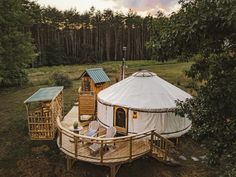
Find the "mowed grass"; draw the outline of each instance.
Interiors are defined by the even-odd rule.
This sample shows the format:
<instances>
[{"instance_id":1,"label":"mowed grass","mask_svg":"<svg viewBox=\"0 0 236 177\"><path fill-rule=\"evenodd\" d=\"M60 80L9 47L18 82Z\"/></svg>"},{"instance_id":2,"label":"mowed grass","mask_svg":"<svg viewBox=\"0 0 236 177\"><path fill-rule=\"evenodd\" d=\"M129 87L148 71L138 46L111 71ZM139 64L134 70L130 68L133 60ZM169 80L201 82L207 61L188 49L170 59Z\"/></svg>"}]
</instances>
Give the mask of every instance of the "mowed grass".
<instances>
[{"instance_id":1,"label":"mowed grass","mask_svg":"<svg viewBox=\"0 0 236 177\"><path fill-rule=\"evenodd\" d=\"M59 153L55 141L31 141L28 136L28 132L26 111L23 102L26 99L41 87L49 86L49 77L54 72L61 72L69 75L69 76L73 81L73 87L64 90L65 112L69 110L77 99L77 91L80 85L79 77L84 70L84 69L94 67L103 67L111 79L113 84L119 76L121 62L106 62L95 65L82 65L60 66L46 67L30 69L27 70L31 84L31 86L27 86L24 88L15 88L5 89L0 92L0 134L0 176L6 174L8 176L19 176L18 161L22 160L28 157L35 157L31 150L33 147L46 144L50 147L49 158L54 155L59 159ZM189 69L193 62L183 63L179 63L175 61L167 63L162 63L154 61L146 61L128 61L127 64L126 74L127 76L139 70L148 70L157 73L157 75L177 86L191 92L190 88L187 88L189 82L184 73L185 70Z\"/></svg>"},{"instance_id":2,"label":"mowed grass","mask_svg":"<svg viewBox=\"0 0 236 177\"><path fill-rule=\"evenodd\" d=\"M110 78L112 83L114 83L116 79L120 78L120 73L121 61L109 61L111 62L106 62L93 65L75 65L59 66L45 67L29 69L27 71L29 78L30 82L34 85L50 84L50 77L54 72L58 72L66 74L74 81L78 80L83 71L88 68L103 67L106 72ZM164 63L152 60L143 60L139 61L126 61L126 77L137 71L142 70L148 70L157 73L157 75L168 81L173 84L178 86L187 91L191 92L188 85L188 80L185 75L185 71L189 69L193 62L180 63L176 61L172 61Z\"/></svg>"}]
</instances>

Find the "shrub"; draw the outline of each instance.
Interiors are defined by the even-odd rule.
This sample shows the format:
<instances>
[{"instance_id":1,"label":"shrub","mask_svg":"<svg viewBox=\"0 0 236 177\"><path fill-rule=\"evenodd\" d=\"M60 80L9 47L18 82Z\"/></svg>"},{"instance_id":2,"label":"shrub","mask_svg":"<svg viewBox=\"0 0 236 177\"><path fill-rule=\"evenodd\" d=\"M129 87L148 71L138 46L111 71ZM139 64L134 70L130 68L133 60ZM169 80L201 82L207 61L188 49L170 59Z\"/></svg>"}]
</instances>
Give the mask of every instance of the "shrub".
<instances>
[{"instance_id":1,"label":"shrub","mask_svg":"<svg viewBox=\"0 0 236 177\"><path fill-rule=\"evenodd\" d=\"M177 86L180 86L181 84L181 79L180 78L176 78L176 82Z\"/></svg>"},{"instance_id":2,"label":"shrub","mask_svg":"<svg viewBox=\"0 0 236 177\"><path fill-rule=\"evenodd\" d=\"M53 85L56 86L64 86L66 88L71 87L72 83L73 82L69 79L68 75L62 74L64 73L58 73L56 72L52 74L51 79Z\"/></svg>"},{"instance_id":3,"label":"shrub","mask_svg":"<svg viewBox=\"0 0 236 177\"><path fill-rule=\"evenodd\" d=\"M192 61L196 61L194 62L201 60L203 58L202 54L198 53L200 54L196 54L194 55L189 59Z\"/></svg>"},{"instance_id":4,"label":"shrub","mask_svg":"<svg viewBox=\"0 0 236 177\"><path fill-rule=\"evenodd\" d=\"M4 70L1 74L0 72L0 87L5 87L18 86L22 86L26 84L27 84L28 80L27 75L24 71L25 70L18 69L20 70L9 68L8 70Z\"/></svg>"}]
</instances>

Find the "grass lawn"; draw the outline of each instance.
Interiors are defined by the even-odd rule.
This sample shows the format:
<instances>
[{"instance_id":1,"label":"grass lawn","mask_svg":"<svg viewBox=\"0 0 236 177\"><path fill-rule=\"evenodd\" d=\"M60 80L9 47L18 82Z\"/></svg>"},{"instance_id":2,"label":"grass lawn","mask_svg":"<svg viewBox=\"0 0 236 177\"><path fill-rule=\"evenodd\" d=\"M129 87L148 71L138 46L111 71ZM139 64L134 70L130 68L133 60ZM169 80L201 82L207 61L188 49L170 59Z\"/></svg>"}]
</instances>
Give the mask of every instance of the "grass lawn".
<instances>
[{"instance_id":1,"label":"grass lawn","mask_svg":"<svg viewBox=\"0 0 236 177\"><path fill-rule=\"evenodd\" d=\"M77 65L57 66L49 67L35 68L27 70L29 76L30 82L34 85L38 85L49 84L49 80L50 75L54 72L59 72L64 73L69 75L72 80L78 80L84 69L88 68L101 67L102 66L114 83L116 78L119 78L120 74L120 70L121 62L119 61L114 61L112 62L106 62L95 65ZM167 63L163 63L151 60L143 60L139 61L127 61L126 64L127 65L126 74L127 76L137 71L142 70L148 70L157 73L157 75L182 88L186 90L188 86L187 79L184 74L184 71L188 69L192 64L192 62L184 63L180 63L173 61Z\"/></svg>"},{"instance_id":2,"label":"grass lawn","mask_svg":"<svg viewBox=\"0 0 236 177\"><path fill-rule=\"evenodd\" d=\"M45 67L27 70L31 85L24 88L11 88L0 91L0 136L0 177L6 177L10 176L39 177L69 176L92 177L105 176L110 172L107 168L81 162L77 162L71 173L66 172L65 167L65 160L62 152L58 150L55 141L31 141L27 135L28 131L27 124L26 113L23 101L40 88L50 85L49 78L53 72L62 72L68 74L73 81L73 87L64 90L65 108L66 113L77 99L77 90L80 84L79 77L85 68L98 67L103 67L110 77L113 83L116 77L119 77L119 70L121 62L107 62L95 65L81 65L61 66ZM146 158L135 161L132 165L128 164L122 166L117 176L146 176L148 172L152 176L180 176L184 177L191 176L211 176L213 171L200 162L196 163L189 160L183 163L183 167L170 167L157 162L150 158ZM178 63L174 61L167 63L162 63L150 61L128 61L126 74L129 75L134 72L143 69L155 72L159 76L191 93L191 88L189 88L189 80L184 76L184 71L190 68L192 62L184 63ZM187 141L183 138L183 149L190 149L194 151L195 146L199 147L199 145L191 140ZM199 149L195 152L200 154L205 150L201 151Z\"/></svg>"}]
</instances>

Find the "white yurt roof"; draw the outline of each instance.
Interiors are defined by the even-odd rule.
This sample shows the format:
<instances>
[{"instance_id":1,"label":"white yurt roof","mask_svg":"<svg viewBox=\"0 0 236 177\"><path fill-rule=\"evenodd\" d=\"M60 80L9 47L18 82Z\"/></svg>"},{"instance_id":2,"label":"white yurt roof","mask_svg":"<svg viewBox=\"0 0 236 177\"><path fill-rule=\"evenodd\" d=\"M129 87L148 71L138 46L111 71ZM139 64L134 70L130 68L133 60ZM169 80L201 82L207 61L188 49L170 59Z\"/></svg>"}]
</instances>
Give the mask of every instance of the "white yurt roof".
<instances>
[{"instance_id":1,"label":"white yurt roof","mask_svg":"<svg viewBox=\"0 0 236 177\"><path fill-rule=\"evenodd\" d=\"M191 98L191 95L182 90L159 77L154 73L147 71L140 71L135 73L131 76L105 89L98 94L98 99L101 103L109 105L113 105L125 107L136 110L159 111L165 111L175 109L176 105L175 101L178 100L184 101L188 98Z\"/></svg>"}]
</instances>

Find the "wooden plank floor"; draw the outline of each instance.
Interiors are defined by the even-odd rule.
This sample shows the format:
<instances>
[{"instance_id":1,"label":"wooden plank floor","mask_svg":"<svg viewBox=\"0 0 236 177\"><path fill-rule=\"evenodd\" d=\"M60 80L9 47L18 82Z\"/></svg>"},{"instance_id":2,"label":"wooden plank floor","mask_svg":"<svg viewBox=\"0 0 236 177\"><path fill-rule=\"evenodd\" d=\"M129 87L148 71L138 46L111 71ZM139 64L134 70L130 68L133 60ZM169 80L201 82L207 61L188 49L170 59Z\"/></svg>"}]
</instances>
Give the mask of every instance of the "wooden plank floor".
<instances>
[{"instance_id":1,"label":"wooden plank floor","mask_svg":"<svg viewBox=\"0 0 236 177\"><path fill-rule=\"evenodd\" d=\"M73 137L68 133L63 132L62 137L62 145L60 149L65 153L71 157L74 158L84 161L96 163L101 163L101 159L99 152L96 154L91 154L89 147L92 143L84 142L83 143L83 139L79 140L78 139L77 148L77 157L75 157L75 143ZM112 146L111 147L109 143L109 150L105 152L104 151L103 160L102 164L103 163L121 163L131 159L129 158L130 152L130 141L127 140L126 142L117 142ZM132 140L132 159L137 158L142 156L146 154L150 151L150 145L149 140L146 136L145 138L138 139L136 140ZM69 129L73 124L76 121L78 121L78 106L74 106L71 110L64 118L61 124L64 128L69 130ZM83 129L82 133L88 129L88 126L84 126ZM101 127L100 126L100 131L105 130L105 128ZM57 141L59 147L59 136ZM78 123L81 125L83 124Z\"/></svg>"},{"instance_id":2,"label":"wooden plank floor","mask_svg":"<svg viewBox=\"0 0 236 177\"><path fill-rule=\"evenodd\" d=\"M77 150L77 157L75 157L75 144L73 138L68 137L67 135L63 134L62 137L62 145L61 150L71 157L76 158L80 160L89 162L100 163L101 161L99 160L101 160L99 152L95 154L91 153L89 147L92 143L83 142L80 140L78 141ZM113 146L109 147L109 150L105 152L104 153L103 159L103 163L114 163L123 162L131 159L128 157L130 153L129 143L129 141L125 142L118 142ZM149 142L141 139L142 140L134 140L132 143L132 158L136 158L144 155L149 152L150 148Z\"/></svg>"}]
</instances>

